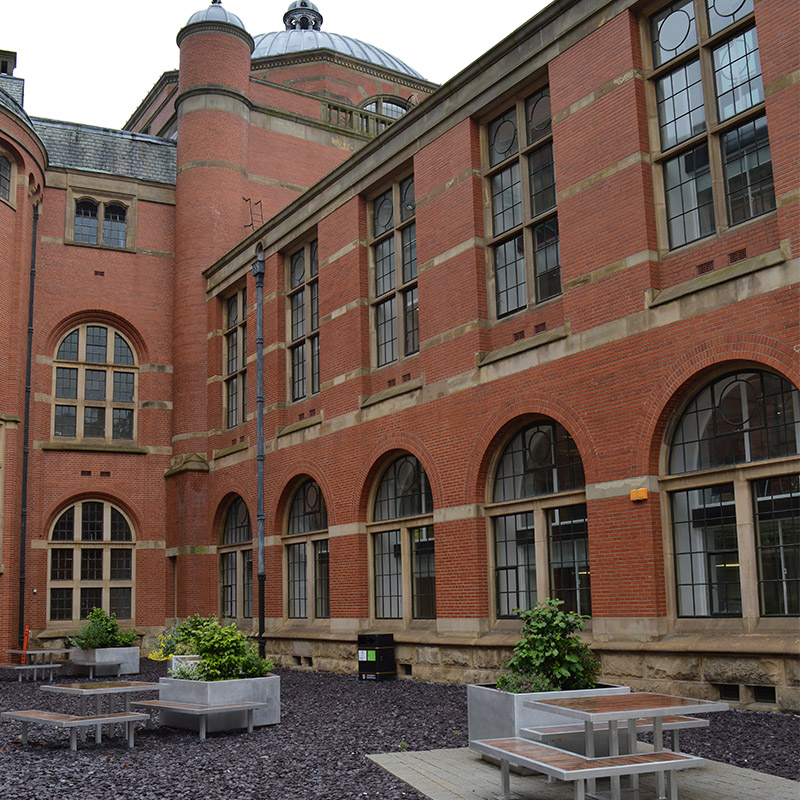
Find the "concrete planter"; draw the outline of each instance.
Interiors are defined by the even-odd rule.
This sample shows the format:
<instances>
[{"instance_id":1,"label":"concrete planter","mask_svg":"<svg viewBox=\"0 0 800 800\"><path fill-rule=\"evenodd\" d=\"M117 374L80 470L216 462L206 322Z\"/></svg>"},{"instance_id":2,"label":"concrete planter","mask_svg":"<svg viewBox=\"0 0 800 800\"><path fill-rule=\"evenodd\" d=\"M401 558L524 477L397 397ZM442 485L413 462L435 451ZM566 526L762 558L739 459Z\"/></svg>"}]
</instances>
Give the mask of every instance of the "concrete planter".
<instances>
[{"instance_id":1,"label":"concrete planter","mask_svg":"<svg viewBox=\"0 0 800 800\"><path fill-rule=\"evenodd\" d=\"M273 725L280 722L280 678L276 674L263 677L216 681L195 681L171 678L160 678L159 700L182 702L208 706L245 702L266 702L268 707L254 711L253 726ZM246 712L233 712L208 716L207 730L211 732L247 728ZM199 717L164 710L160 712L162 725L197 731L199 727Z\"/></svg>"},{"instance_id":2,"label":"concrete planter","mask_svg":"<svg viewBox=\"0 0 800 800\"><path fill-rule=\"evenodd\" d=\"M524 693L516 694L498 690L491 685L467 685L469 740L475 740L512 737L520 736L520 728L568 724L570 720L561 715L527 707L523 704L527 701L562 699L578 697L630 693L630 687L602 685L593 689L579 690Z\"/></svg>"},{"instance_id":3,"label":"concrete planter","mask_svg":"<svg viewBox=\"0 0 800 800\"><path fill-rule=\"evenodd\" d=\"M71 654L73 669L77 668L88 671L88 666L81 668L81 662L95 664L94 675L99 676L117 675L116 662L121 662L120 675L138 674L140 670L140 649L138 645L130 647L101 648L86 650L73 648Z\"/></svg>"}]
</instances>

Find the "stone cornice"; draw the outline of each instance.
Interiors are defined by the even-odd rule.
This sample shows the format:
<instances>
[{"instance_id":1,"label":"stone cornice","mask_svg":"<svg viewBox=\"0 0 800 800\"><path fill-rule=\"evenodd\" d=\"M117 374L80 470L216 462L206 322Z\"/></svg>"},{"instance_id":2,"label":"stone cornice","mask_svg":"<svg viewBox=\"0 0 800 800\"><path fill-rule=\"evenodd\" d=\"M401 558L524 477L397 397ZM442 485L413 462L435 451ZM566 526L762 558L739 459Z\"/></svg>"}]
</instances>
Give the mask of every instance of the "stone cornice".
<instances>
[{"instance_id":1,"label":"stone cornice","mask_svg":"<svg viewBox=\"0 0 800 800\"><path fill-rule=\"evenodd\" d=\"M185 39L192 35L208 33L222 33L234 36L240 39L248 45L251 53L253 52L255 45L253 38L247 31L235 25L220 21L203 21L188 25L179 31L176 41L179 48Z\"/></svg>"}]
</instances>

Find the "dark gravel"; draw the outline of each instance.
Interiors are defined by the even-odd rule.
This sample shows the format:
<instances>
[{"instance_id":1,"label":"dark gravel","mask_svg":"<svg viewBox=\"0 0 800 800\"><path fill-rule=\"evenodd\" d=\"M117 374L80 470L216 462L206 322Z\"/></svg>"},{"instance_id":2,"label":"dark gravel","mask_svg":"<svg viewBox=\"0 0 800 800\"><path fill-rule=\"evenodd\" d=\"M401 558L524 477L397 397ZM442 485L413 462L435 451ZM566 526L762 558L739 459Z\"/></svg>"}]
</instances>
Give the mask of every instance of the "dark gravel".
<instances>
[{"instance_id":1,"label":"dark gravel","mask_svg":"<svg viewBox=\"0 0 800 800\"><path fill-rule=\"evenodd\" d=\"M406 681L375 683L357 681L357 677L281 669L282 720L279 725L257 729L253 734L212 734L202 743L195 733L167 728L137 729L135 750L128 750L121 735L96 745L91 734L76 754L70 752L67 731L31 725L29 748L21 749L18 722L0 721L0 797L17 798L33 796L63 800L105 797L123 800L202 800L213 797L246 800L351 800L376 797L380 800L424 800L423 796L371 763L365 756L372 753L467 746L466 687ZM800 717L767 713L735 711L711 715L711 729L682 732L682 749L704 756L800 781ZM78 699L39 691L37 684L18 681L7 671L0 673L0 711L28 708L77 713ZM165 665L143 659L139 679L156 681L165 671ZM71 682L71 676L58 676L56 682Z\"/></svg>"}]
</instances>

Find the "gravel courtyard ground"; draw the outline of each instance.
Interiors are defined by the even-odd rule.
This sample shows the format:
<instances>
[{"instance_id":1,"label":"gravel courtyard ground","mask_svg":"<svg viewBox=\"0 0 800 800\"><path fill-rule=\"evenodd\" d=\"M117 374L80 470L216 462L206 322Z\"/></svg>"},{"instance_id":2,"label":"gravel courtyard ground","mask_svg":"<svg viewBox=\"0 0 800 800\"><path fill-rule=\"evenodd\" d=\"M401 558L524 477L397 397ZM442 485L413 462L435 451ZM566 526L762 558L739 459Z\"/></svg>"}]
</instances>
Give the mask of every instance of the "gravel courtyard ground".
<instances>
[{"instance_id":1,"label":"gravel courtyard ground","mask_svg":"<svg viewBox=\"0 0 800 800\"><path fill-rule=\"evenodd\" d=\"M202 743L194 733L165 728L137 729L135 750L127 750L121 735L97 745L92 740L70 753L68 732L47 727L30 726L30 746L24 750L19 743L20 726L17 722L0 721L0 796L7 798L41 797L45 800L82 800L107 797L122 800L234 800L353 800L360 798L423 800L423 796L365 759L371 753L462 747L467 745L466 687L405 681L374 683L358 681L357 677L281 669L282 724L258 729L253 733L212 734ZM708 758L800 781L800 717L782 714L732 711L710 715L711 729L682 732L682 749ZM33 708L77 714L78 699L40 691L36 683L18 683L10 672L0 672L0 711ZM167 666L143 659L139 680L157 681ZM56 678L57 683L75 680L67 675Z\"/></svg>"}]
</instances>

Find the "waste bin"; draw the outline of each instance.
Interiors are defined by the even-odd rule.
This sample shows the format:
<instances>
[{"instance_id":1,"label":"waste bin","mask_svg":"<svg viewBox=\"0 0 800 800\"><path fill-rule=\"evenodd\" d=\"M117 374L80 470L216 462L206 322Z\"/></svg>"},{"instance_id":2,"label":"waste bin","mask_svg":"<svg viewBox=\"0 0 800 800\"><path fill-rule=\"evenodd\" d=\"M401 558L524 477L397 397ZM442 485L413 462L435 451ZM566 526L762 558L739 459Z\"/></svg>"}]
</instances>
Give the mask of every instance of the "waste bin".
<instances>
[{"instance_id":1,"label":"waste bin","mask_svg":"<svg viewBox=\"0 0 800 800\"><path fill-rule=\"evenodd\" d=\"M394 640L393 634L359 634L357 638L358 642L358 676L360 680L371 680L378 681L393 680L396 675Z\"/></svg>"}]
</instances>

